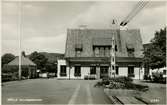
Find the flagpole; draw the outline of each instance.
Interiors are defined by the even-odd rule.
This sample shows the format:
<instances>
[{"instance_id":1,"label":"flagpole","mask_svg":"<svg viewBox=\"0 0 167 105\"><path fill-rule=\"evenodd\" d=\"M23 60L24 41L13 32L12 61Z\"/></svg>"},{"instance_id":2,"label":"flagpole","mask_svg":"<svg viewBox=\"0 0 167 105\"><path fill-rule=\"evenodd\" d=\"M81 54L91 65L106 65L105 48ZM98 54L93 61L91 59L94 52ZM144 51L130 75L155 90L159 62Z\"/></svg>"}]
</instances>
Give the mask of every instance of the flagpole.
<instances>
[{"instance_id":1,"label":"flagpole","mask_svg":"<svg viewBox=\"0 0 167 105\"><path fill-rule=\"evenodd\" d=\"M21 41L22 37L21 39L22 29L21 31L22 27L21 29L21 23L22 19L21 21L22 11L22 5L21 7L22 3L21 5L21 0L20 0L18 6L19 4L18 8L19 6L19 10L18 23L18 27L19 41L19 74L18 72L19 76L19 80L21 80L21 74L22 76L21 71L21 55L22 57L21 52Z\"/></svg>"}]
</instances>

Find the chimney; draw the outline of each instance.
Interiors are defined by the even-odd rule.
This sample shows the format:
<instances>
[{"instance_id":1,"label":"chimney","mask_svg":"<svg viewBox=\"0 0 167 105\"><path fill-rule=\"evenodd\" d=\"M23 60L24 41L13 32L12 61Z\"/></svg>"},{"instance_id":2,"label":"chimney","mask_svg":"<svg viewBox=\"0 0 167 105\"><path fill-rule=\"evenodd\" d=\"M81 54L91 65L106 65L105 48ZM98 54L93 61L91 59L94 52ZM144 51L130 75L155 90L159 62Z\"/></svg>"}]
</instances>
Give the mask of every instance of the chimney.
<instances>
[{"instance_id":1,"label":"chimney","mask_svg":"<svg viewBox=\"0 0 167 105\"><path fill-rule=\"evenodd\" d=\"M87 27L87 25L83 25L85 24L77 26L80 28L78 29L86 29Z\"/></svg>"}]
</instances>

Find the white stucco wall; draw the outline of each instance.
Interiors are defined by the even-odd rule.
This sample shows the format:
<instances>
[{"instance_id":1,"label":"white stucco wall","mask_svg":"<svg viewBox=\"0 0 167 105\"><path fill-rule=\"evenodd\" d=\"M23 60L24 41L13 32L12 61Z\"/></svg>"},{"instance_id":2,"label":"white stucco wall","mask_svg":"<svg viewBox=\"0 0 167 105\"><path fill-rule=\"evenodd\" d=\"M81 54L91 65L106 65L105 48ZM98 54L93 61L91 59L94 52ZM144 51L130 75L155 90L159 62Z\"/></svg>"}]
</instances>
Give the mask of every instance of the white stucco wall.
<instances>
[{"instance_id":1,"label":"white stucco wall","mask_svg":"<svg viewBox=\"0 0 167 105\"><path fill-rule=\"evenodd\" d=\"M118 72L119 76L128 76L128 68L126 67L119 67L119 71Z\"/></svg>"},{"instance_id":2,"label":"white stucco wall","mask_svg":"<svg viewBox=\"0 0 167 105\"><path fill-rule=\"evenodd\" d=\"M70 79L84 79L84 76L89 74L90 72L90 67L81 67L81 76L79 77L74 76L75 71L74 68L76 67L71 67L70 72ZM69 69L68 70L69 72Z\"/></svg>"},{"instance_id":3,"label":"white stucco wall","mask_svg":"<svg viewBox=\"0 0 167 105\"><path fill-rule=\"evenodd\" d=\"M68 76L68 68L66 68L67 72L67 76L65 76L61 77L60 74L60 66L63 65L67 65L66 62L66 60L58 60L57 69L57 78L61 78L59 79L63 78L61 79L69 77Z\"/></svg>"},{"instance_id":4,"label":"white stucco wall","mask_svg":"<svg viewBox=\"0 0 167 105\"><path fill-rule=\"evenodd\" d=\"M144 69L142 69L139 67L135 67L134 70L135 77L132 79L143 79L144 75Z\"/></svg>"},{"instance_id":5,"label":"white stucco wall","mask_svg":"<svg viewBox=\"0 0 167 105\"><path fill-rule=\"evenodd\" d=\"M69 66L68 68L67 64L65 60L58 60L58 65L57 69L58 67L57 74L57 78L60 79L69 79L70 76L70 79L84 79L85 74L86 75L89 75L90 73L90 67L81 67L81 76L79 77L75 77L74 74L74 67L71 67L69 72ZM132 79L143 79L144 75L144 68L142 68L142 69L138 67L134 67L134 71L135 77ZM118 73L119 71L119 76L128 76L128 67L119 67ZM66 71L67 75L65 76L60 76L60 66L62 65L66 65ZM98 73L97 71L96 73ZM140 71L140 75L139 73Z\"/></svg>"},{"instance_id":6,"label":"white stucco wall","mask_svg":"<svg viewBox=\"0 0 167 105\"><path fill-rule=\"evenodd\" d=\"M134 67L134 73L135 77L132 78L135 79L143 79L144 75L144 68L142 68L142 69L138 67ZM118 75L119 74L118 76L128 76L128 67L119 67L118 73L119 71ZM140 75L139 73L140 71Z\"/></svg>"},{"instance_id":7,"label":"white stucco wall","mask_svg":"<svg viewBox=\"0 0 167 105\"><path fill-rule=\"evenodd\" d=\"M81 78L84 79L84 76L90 74L90 67L81 67Z\"/></svg>"},{"instance_id":8,"label":"white stucco wall","mask_svg":"<svg viewBox=\"0 0 167 105\"><path fill-rule=\"evenodd\" d=\"M57 78L60 79L70 79L68 78L73 79L84 79L84 76L89 74L90 72L90 67L81 67L81 76L79 77L74 76L74 71L75 73L74 68L76 67L71 67L70 70L68 66L66 66L66 71L67 75L65 76L60 76L60 66L63 65L67 65L65 60L58 60L58 66L57 64L58 68L57 66L58 69L57 74Z\"/></svg>"}]
</instances>

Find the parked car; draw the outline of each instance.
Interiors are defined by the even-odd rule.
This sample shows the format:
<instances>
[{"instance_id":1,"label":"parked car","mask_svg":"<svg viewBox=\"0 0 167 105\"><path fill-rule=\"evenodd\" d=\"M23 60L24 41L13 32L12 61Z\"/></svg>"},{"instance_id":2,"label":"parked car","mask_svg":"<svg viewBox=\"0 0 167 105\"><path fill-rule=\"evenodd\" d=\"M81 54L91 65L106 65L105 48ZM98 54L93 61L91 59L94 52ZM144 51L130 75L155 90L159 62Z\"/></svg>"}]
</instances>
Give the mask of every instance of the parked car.
<instances>
[{"instance_id":1,"label":"parked car","mask_svg":"<svg viewBox=\"0 0 167 105\"><path fill-rule=\"evenodd\" d=\"M48 78L48 72L41 72L40 74L39 72L39 77L42 78Z\"/></svg>"}]
</instances>

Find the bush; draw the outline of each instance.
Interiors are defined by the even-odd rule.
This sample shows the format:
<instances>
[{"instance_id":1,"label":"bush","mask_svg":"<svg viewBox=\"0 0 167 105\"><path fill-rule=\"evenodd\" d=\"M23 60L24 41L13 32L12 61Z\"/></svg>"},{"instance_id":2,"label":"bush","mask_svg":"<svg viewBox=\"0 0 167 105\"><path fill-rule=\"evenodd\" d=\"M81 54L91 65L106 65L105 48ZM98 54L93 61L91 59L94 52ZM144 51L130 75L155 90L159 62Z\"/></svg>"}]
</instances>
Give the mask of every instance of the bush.
<instances>
[{"instance_id":1,"label":"bush","mask_svg":"<svg viewBox=\"0 0 167 105\"><path fill-rule=\"evenodd\" d=\"M151 80L151 76L149 75L144 75L144 80Z\"/></svg>"},{"instance_id":2,"label":"bush","mask_svg":"<svg viewBox=\"0 0 167 105\"><path fill-rule=\"evenodd\" d=\"M111 81L120 82L118 83L123 83L132 82L134 80L128 77L122 77L124 76L120 77L117 77L108 79Z\"/></svg>"},{"instance_id":3,"label":"bush","mask_svg":"<svg viewBox=\"0 0 167 105\"><path fill-rule=\"evenodd\" d=\"M115 77L115 78L103 78L102 81L100 81L101 83L98 83L98 85L104 86L103 85L109 85L109 84L113 84L114 85L116 82L117 84L125 84L134 81L130 78L129 77L123 77L123 76L122 77ZM97 84L96 85L97 85Z\"/></svg>"},{"instance_id":4,"label":"bush","mask_svg":"<svg viewBox=\"0 0 167 105\"><path fill-rule=\"evenodd\" d=\"M144 86L132 83L133 80L131 78L127 77L116 77L114 78L104 79L101 81L96 83L98 84L95 84L95 88L97 86L104 86L109 85L107 87L110 89L131 89L135 90L144 91L148 89L148 86Z\"/></svg>"},{"instance_id":5,"label":"bush","mask_svg":"<svg viewBox=\"0 0 167 105\"><path fill-rule=\"evenodd\" d=\"M153 73L152 78L153 82L160 83L166 83L166 78L164 78L162 73L156 72L157 73Z\"/></svg>"}]
</instances>

